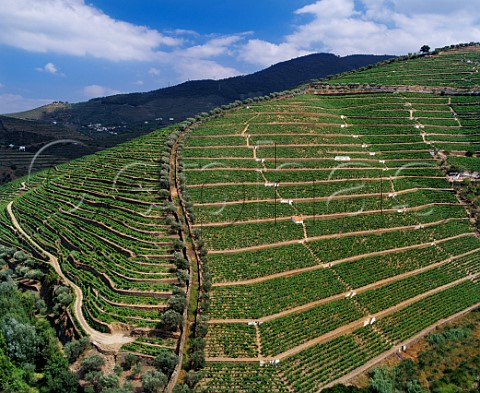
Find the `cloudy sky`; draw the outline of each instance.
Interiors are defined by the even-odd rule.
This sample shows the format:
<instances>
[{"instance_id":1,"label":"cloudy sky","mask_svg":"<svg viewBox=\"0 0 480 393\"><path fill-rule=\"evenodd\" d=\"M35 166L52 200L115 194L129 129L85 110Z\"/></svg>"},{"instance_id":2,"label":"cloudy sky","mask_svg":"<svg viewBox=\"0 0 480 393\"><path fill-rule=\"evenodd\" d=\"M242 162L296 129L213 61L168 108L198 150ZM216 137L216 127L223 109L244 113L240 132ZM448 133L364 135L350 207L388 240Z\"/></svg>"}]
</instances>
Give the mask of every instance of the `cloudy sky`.
<instances>
[{"instance_id":1,"label":"cloudy sky","mask_svg":"<svg viewBox=\"0 0 480 393\"><path fill-rule=\"evenodd\" d=\"M328 52L342 55L364 53L401 55L417 51L424 43L434 48L461 42L480 41L480 0L189 0L0 0L0 113L7 113L36 107L55 100L76 102L121 92L147 91L196 79L217 79L254 72L281 61L316 52Z\"/></svg>"}]
</instances>

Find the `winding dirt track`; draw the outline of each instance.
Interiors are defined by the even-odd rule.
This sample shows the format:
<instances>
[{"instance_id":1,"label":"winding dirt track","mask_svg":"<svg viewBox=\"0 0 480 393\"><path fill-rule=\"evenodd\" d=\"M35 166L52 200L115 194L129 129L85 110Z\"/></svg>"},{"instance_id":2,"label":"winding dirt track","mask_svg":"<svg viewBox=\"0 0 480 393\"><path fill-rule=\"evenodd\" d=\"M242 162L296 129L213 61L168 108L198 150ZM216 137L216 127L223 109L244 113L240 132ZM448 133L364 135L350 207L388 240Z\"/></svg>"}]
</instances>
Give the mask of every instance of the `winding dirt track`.
<instances>
[{"instance_id":1,"label":"winding dirt track","mask_svg":"<svg viewBox=\"0 0 480 393\"><path fill-rule=\"evenodd\" d=\"M92 328L85 319L82 308L83 299L83 295L82 291L79 287L66 277L61 268L57 257L45 250L32 239L31 236L26 233L19 223L12 210L13 202L12 200L7 206L7 211L14 226L25 238L27 241L43 255L49 259L49 262L64 282L72 288L75 294L75 298L73 308L75 316L82 329L89 335L94 345L105 351L118 351L123 345L134 341L134 339L121 334L110 334L102 333Z\"/></svg>"}]
</instances>

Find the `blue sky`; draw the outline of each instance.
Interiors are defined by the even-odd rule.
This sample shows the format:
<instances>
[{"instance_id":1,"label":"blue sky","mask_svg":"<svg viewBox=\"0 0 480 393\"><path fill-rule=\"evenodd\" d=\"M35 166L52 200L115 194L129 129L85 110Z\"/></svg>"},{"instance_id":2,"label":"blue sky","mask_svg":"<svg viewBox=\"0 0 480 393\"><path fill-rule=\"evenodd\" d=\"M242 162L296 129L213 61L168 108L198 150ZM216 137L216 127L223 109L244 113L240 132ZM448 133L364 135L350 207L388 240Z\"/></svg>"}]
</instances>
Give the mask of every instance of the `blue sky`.
<instances>
[{"instance_id":1,"label":"blue sky","mask_svg":"<svg viewBox=\"0 0 480 393\"><path fill-rule=\"evenodd\" d=\"M327 52L343 55L358 53L389 54L399 55L417 51L425 43L433 48L461 42L480 41L480 0L307 0L27 0L0 0L0 114L33 108L55 100L77 102L122 92L147 91L196 79L218 79L254 72L281 61L316 52Z\"/></svg>"}]
</instances>

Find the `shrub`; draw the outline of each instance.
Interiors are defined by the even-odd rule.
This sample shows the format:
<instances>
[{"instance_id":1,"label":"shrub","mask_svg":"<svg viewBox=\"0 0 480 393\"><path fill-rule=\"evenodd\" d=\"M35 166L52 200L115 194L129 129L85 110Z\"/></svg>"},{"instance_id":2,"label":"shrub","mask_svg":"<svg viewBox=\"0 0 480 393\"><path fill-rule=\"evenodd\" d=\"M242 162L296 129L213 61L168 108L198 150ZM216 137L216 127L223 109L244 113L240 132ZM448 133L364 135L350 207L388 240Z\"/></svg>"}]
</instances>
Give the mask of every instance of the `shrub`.
<instances>
[{"instance_id":1,"label":"shrub","mask_svg":"<svg viewBox=\"0 0 480 393\"><path fill-rule=\"evenodd\" d=\"M169 308L179 313L180 314L182 314L186 306L186 300L184 295L174 295L168 300L168 304Z\"/></svg>"},{"instance_id":2,"label":"shrub","mask_svg":"<svg viewBox=\"0 0 480 393\"><path fill-rule=\"evenodd\" d=\"M201 369L205 367L205 356L203 351L197 351L193 353L192 354L190 358L190 368L196 370L197 370Z\"/></svg>"},{"instance_id":3,"label":"shrub","mask_svg":"<svg viewBox=\"0 0 480 393\"><path fill-rule=\"evenodd\" d=\"M182 315L175 311L170 309L163 313L161 317L161 322L163 326L167 329L172 331L176 331L182 325L183 319Z\"/></svg>"},{"instance_id":4,"label":"shrub","mask_svg":"<svg viewBox=\"0 0 480 393\"><path fill-rule=\"evenodd\" d=\"M171 352L165 352L160 354L155 358L154 363L155 367L166 375L171 376L178 362L178 357L175 353Z\"/></svg>"},{"instance_id":5,"label":"shrub","mask_svg":"<svg viewBox=\"0 0 480 393\"><path fill-rule=\"evenodd\" d=\"M153 370L148 370L142 377L142 386L145 392L152 393L159 392L165 387L168 382L166 375L159 371Z\"/></svg>"},{"instance_id":6,"label":"shrub","mask_svg":"<svg viewBox=\"0 0 480 393\"><path fill-rule=\"evenodd\" d=\"M28 258L26 254L22 251L18 251L14 253L13 257L17 260L22 262L26 260Z\"/></svg>"},{"instance_id":7,"label":"shrub","mask_svg":"<svg viewBox=\"0 0 480 393\"><path fill-rule=\"evenodd\" d=\"M184 286L189 280L189 275L187 271L185 270L179 270L181 269L177 270L177 277L181 286Z\"/></svg>"},{"instance_id":8,"label":"shrub","mask_svg":"<svg viewBox=\"0 0 480 393\"><path fill-rule=\"evenodd\" d=\"M15 317L7 316L4 320L1 327L1 331L6 342L9 355L11 359L21 364L33 359L36 355L38 348L38 340L35 327L27 323L19 322Z\"/></svg>"},{"instance_id":9,"label":"shrub","mask_svg":"<svg viewBox=\"0 0 480 393\"><path fill-rule=\"evenodd\" d=\"M174 239L172 246L175 251L179 251L183 249L184 248L184 244L181 240L177 239Z\"/></svg>"},{"instance_id":10,"label":"shrub","mask_svg":"<svg viewBox=\"0 0 480 393\"><path fill-rule=\"evenodd\" d=\"M104 366L105 362L104 358L99 355L92 355L83 359L81 363L83 371L86 373L93 371L99 371Z\"/></svg>"},{"instance_id":11,"label":"shrub","mask_svg":"<svg viewBox=\"0 0 480 393\"><path fill-rule=\"evenodd\" d=\"M190 393L191 391L187 385L178 385L173 389L173 393Z\"/></svg>"},{"instance_id":12,"label":"shrub","mask_svg":"<svg viewBox=\"0 0 480 393\"><path fill-rule=\"evenodd\" d=\"M177 253L175 256L174 261L175 266L176 264L177 269L181 269L184 270L188 268L189 266L188 260L184 259L186 258L181 257L181 254Z\"/></svg>"},{"instance_id":13,"label":"shrub","mask_svg":"<svg viewBox=\"0 0 480 393\"><path fill-rule=\"evenodd\" d=\"M90 341L88 337L84 337L78 340L74 340L66 344L64 348L64 352L69 362L72 363L89 347L90 343Z\"/></svg>"},{"instance_id":14,"label":"shrub","mask_svg":"<svg viewBox=\"0 0 480 393\"><path fill-rule=\"evenodd\" d=\"M126 370L130 370L134 365L138 363L138 356L134 355L136 354L128 353L125 357L123 362L122 365L123 369Z\"/></svg>"},{"instance_id":15,"label":"shrub","mask_svg":"<svg viewBox=\"0 0 480 393\"><path fill-rule=\"evenodd\" d=\"M191 345L193 351L204 351L206 344L206 342L204 338L202 337L197 337L192 340Z\"/></svg>"},{"instance_id":16,"label":"shrub","mask_svg":"<svg viewBox=\"0 0 480 393\"><path fill-rule=\"evenodd\" d=\"M201 378L201 373L196 372L192 371L189 371L189 372L185 374L184 380L186 385L192 389L200 380Z\"/></svg>"}]
</instances>

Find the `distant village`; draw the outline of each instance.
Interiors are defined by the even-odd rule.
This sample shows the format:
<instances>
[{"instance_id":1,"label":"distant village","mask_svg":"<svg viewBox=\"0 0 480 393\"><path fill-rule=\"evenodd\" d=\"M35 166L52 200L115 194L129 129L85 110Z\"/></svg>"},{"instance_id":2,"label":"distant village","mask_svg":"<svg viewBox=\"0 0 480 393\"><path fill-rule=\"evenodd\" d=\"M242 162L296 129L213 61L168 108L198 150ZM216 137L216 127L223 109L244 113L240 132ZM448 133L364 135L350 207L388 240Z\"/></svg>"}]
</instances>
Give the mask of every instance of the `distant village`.
<instances>
[{"instance_id":1,"label":"distant village","mask_svg":"<svg viewBox=\"0 0 480 393\"><path fill-rule=\"evenodd\" d=\"M101 123L91 123L86 126L86 127L91 130L98 132L107 132L113 135L117 135L117 132L114 130L123 129L124 129L128 126L124 124L116 126L106 126ZM159 122L165 120L161 117L159 117L154 119L154 121ZM171 117L167 120L171 122L175 121L175 118ZM144 121L144 124L147 125L151 122L148 121ZM56 121L52 123L56 124Z\"/></svg>"}]
</instances>

